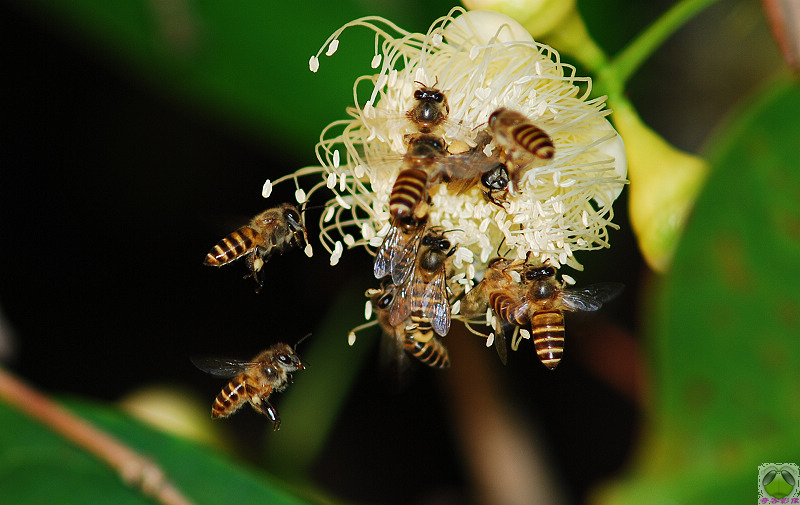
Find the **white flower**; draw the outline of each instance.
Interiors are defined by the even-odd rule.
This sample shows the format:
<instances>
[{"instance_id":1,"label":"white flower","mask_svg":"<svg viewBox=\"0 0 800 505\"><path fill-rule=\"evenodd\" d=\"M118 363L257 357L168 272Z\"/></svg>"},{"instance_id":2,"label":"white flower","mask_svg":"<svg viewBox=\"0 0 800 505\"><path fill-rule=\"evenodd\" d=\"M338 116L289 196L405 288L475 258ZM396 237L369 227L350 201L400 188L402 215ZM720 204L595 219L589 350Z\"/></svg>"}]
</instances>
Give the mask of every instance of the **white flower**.
<instances>
[{"instance_id":1,"label":"white flower","mask_svg":"<svg viewBox=\"0 0 800 505\"><path fill-rule=\"evenodd\" d=\"M465 286L481 276L488 260L499 254L523 259L528 252L555 267L566 265L581 269L574 252L610 247L607 230L614 226L612 204L624 186L627 167L622 140L606 119L605 97L590 98L591 78L576 76L575 67L562 63L556 50L534 41L518 23L503 15L486 11L466 12L458 7L434 23L426 34L406 32L383 18L369 17L353 21L335 32L311 61L311 70L317 71L322 51L332 54L343 30L360 25L376 32L376 54L368 64L381 70L376 74L363 76L355 81L355 96L370 95L368 100L348 109L350 118L334 122L323 131L316 150L321 167L309 167L289 176L297 182L298 176L317 174L319 181L304 195L307 199L323 187L334 193L320 222L320 240L337 262L344 242L349 248L362 246L374 251L389 230L389 197L406 148L404 137L417 130L404 114L414 105L413 92L423 84L442 90L449 103L449 115L440 132L452 152L475 145L476 134L485 128L490 114L501 106L522 113L550 136L556 149L554 157L525 171L516 194L509 196L504 208L485 200L478 185L461 194L452 194L444 184L432 187L429 224L445 227L452 242L458 244L460 252L453 263L457 275L466 276ZM499 149L493 142L486 150Z\"/></svg>"}]
</instances>

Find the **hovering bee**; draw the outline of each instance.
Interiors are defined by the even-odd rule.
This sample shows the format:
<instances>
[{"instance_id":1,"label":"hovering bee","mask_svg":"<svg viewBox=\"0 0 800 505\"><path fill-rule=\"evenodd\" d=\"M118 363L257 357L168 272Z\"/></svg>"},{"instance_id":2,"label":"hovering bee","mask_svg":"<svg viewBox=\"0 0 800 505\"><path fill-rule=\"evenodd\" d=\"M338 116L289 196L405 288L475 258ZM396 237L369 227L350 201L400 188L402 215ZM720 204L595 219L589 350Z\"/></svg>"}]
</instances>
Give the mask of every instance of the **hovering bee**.
<instances>
[{"instance_id":1,"label":"hovering bee","mask_svg":"<svg viewBox=\"0 0 800 505\"><path fill-rule=\"evenodd\" d=\"M398 287L398 291L389 313L389 323L394 326L402 323L408 318L421 329L428 325L440 336L445 336L449 330L451 320L450 307L447 291L446 279L447 275L447 259L456 251L456 245L451 248L451 244L440 228L430 228L422 239L420 250L417 256L413 275L404 283Z\"/></svg>"},{"instance_id":2,"label":"hovering bee","mask_svg":"<svg viewBox=\"0 0 800 505\"><path fill-rule=\"evenodd\" d=\"M257 355L250 361L213 358L192 359L192 362L201 370L217 377L234 377L221 391L212 405L212 418L228 418L247 402L258 412L268 417L273 423L273 429L278 431L281 422L278 412L268 400L271 393L283 391L292 379L292 372L305 369L305 366L292 347L284 343L278 343Z\"/></svg>"},{"instance_id":3,"label":"hovering bee","mask_svg":"<svg viewBox=\"0 0 800 505\"><path fill-rule=\"evenodd\" d=\"M208 253L204 261L204 265L219 267L241 258L246 258L246 263L250 273L245 277L253 277L257 284L256 292L260 291L263 286L264 281L260 273L265 262L275 253L282 254L293 246L303 249L308 244L307 231L302 221L300 212L293 204L285 203L280 206L268 209L254 217L248 225L240 228L219 241Z\"/></svg>"},{"instance_id":4,"label":"hovering bee","mask_svg":"<svg viewBox=\"0 0 800 505\"><path fill-rule=\"evenodd\" d=\"M488 121L488 127L497 143L507 152L509 165L514 168L511 172L511 183L516 191L524 169L537 159L544 160L551 159L556 152L552 140L545 131L531 123L529 119L521 113L504 108L499 108L491 114Z\"/></svg>"},{"instance_id":5,"label":"hovering bee","mask_svg":"<svg viewBox=\"0 0 800 505\"><path fill-rule=\"evenodd\" d=\"M435 368L448 368L450 364L447 350L440 340L434 333L429 322L422 321L414 322L410 318L396 325L390 324L390 308L394 301L397 288L390 281L382 283L381 288L368 290L365 294L371 299L372 307L377 310L378 322L383 330L385 338L394 348L389 351L402 364L404 353L409 354L428 366Z\"/></svg>"},{"instance_id":6,"label":"hovering bee","mask_svg":"<svg viewBox=\"0 0 800 505\"><path fill-rule=\"evenodd\" d=\"M596 311L605 303L616 297L624 286L618 283L600 283L581 288L565 288L564 283L557 280L555 268L545 265L536 267L527 261L497 258L489 264L483 281L465 296L460 311L467 317L475 317L489 306L501 321L510 325L523 327L530 326L535 349L539 358L548 369L555 369L563 355L565 331L564 326L564 311Z\"/></svg>"},{"instance_id":7,"label":"hovering bee","mask_svg":"<svg viewBox=\"0 0 800 505\"><path fill-rule=\"evenodd\" d=\"M429 87L420 82L414 81L422 87L414 91L414 98L417 102L406 114L407 118L418 127L419 131L423 133L431 133L435 127L439 126L446 118L449 113L449 106L445 94L435 87L438 83L438 78L433 87Z\"/></svg>"}]
</instances>

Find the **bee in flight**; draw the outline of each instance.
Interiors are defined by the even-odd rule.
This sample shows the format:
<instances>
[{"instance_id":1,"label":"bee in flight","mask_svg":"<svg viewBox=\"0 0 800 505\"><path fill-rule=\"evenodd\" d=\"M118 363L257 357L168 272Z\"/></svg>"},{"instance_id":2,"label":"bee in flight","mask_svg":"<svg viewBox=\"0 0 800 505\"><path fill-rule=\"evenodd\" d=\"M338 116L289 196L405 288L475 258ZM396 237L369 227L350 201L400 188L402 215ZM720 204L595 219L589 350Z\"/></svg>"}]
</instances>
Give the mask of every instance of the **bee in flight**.
<instances>
[{"instance_id":1,"label":"bee in flight","mask_svg":"<svg viewBox=\"0 0 800 505\"><path fill-rule=\"evenodd\" d=\"M279 206L268 209L254 217L248 225L240 228L222 239L208 252L204 261L204 265L219 267L244 257L250 273L246 277L253 277L257 284L257 293L263 286L264 281L261 271L264 264L275 253L282 254L293 246L302 249L306 248L308 241L307 232L298 209L293 204L285 203Z\"/></svg>"},{"instance_id":2,"label":"bee in flight","mask_svg":"<svg viewBox=\"0 0 800 505\"><path fill-rule=\"evenodd\" d=\"M283 391L292 379L292 372L305 369L305 366L290 344L278 343L247 361L216 358L200 358L191 360L197 368L214 376L228 378L233 377L216 398L212 406L212 418L226 418L233 414L247 402L258 412L268 417L273 423L273 429L278 431L281 421L278 412L269 401L270 393Z\"/></svg>"},{"instance_id":3,"label":"bee in flight","mask_svg":"<svg viewBox=\"0 0 800 505\"><path fill-rule=\"evenodd\" d=\"M613 299L621 292L623 285L618 283L600 283L581 288L566 288L564 282L556 280L556 269L547 265L533 265L528 261L530 254L526 260L511 260L496 258L490 262L483 280L465 296L461 306L461 313L467 318L479 316L490 307L502 324L497 334L505 333L509 326L529 327L538 357L547 368L553 370L558 364L563 356L565 335L564 311L596 311L605 303Z\"/></svg>"},{"instance_id":4,"label":"bee in flight","mask_svg":"<svg viewBox=\"0 0 800 505\"><path fill-rule=\"evenodd\" d=\"M438 78L433 87L429 87L418 81L414 81L422 87L414 91L415 104L411 109L406 112L406 116L410 121L416 125L421 133L430 133L438 126L445 121L449 112L449 105L445 94L435 87L438 83Z\"/></svg>"},{"instance_id":5,"label":"bee in flight","mask_svg":"<svg viewBox=\"0 0 800 505\"><path fill-rule=\"evenodd\" d=\"M451 313L447 287L447 259L456 251L456 246L451 247L451 244L439 227L429 228L421 241L421 246L415 262L413 273L406 282L399 286L393 303L389 312L389 321L392 326L398 325L410 318L411 322L423 328L430 326L437 335L444 336L448 333L451 321Z\"/></svg>"},{"instance_id":6,"label":"bee in flight","mask_svg":"<svg viewBox=\"0 0 800 505\"><path fill-rule=\"evenodd\" d=\"M502 147L507 153L513 190L516 191L524 171L536 160L548 160L554 157L555 148L551 138L545 131L535 125L524 115L519 112L500 107L489 116L488 127L498 145Z\"/></svg>"},{"instance_id":7,"label":"bee in flight","mask_svg":"<svg viewBox=\"0 0 800 505\"><path fill-rule=\"evenodd\" d=\"M376 311L378 316L377 320L383 331L385 337L385 341L389 346L389 354L399 362L403 363L404 353L410 354L424 364L434 368L448 368L450 364L448 352L432 329L429 322L406 320L394 325L390 323L390 309L394 301L397 289L388 277L382 283L380 288L368 290L365 294L370 298L372 306Z\"/></svg>"}]
</instances>

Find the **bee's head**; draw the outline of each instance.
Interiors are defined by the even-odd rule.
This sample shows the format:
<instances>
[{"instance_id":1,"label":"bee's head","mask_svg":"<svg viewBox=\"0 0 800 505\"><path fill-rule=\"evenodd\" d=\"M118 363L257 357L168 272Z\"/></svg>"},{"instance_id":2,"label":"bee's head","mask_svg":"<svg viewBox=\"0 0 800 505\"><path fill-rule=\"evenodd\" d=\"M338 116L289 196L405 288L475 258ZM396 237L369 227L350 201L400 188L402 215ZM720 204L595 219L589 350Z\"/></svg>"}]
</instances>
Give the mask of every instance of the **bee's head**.
<instances>
[{"instance_id":1,"label":"bee's head","mask_svg":"<svg viewBox=\"0 0 800 505\"><path fill-rule=\"evenodd\" d=\"M537 281L553 277L555 276L555 269L550 266L540 266L542 267L530 268L525 271L525 279L529 281Z\"/></svg>"}]
</instances>

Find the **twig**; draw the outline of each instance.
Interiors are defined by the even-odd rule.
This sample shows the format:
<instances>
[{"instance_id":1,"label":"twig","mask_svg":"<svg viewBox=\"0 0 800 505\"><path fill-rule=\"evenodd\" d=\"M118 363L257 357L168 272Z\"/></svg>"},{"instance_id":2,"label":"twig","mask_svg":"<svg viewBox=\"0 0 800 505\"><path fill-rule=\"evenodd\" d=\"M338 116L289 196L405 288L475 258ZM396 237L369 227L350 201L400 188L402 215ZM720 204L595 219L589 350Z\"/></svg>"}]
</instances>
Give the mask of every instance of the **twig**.
<instances>
[{"instance_id":1,"label":"twig","mask_svg":"<svg viewBox=\"0 0 800 505\"><path fill-rule=\"evenodd\" d=\"M195 505L186 497L166 478L164 473L156 463L142 456L113 437L65 409L4 369L0 366L0 398L95 456L113 468L128 485L139 489L146 495L154 498L165 505Z\"/></svg>"}]
</instances>

